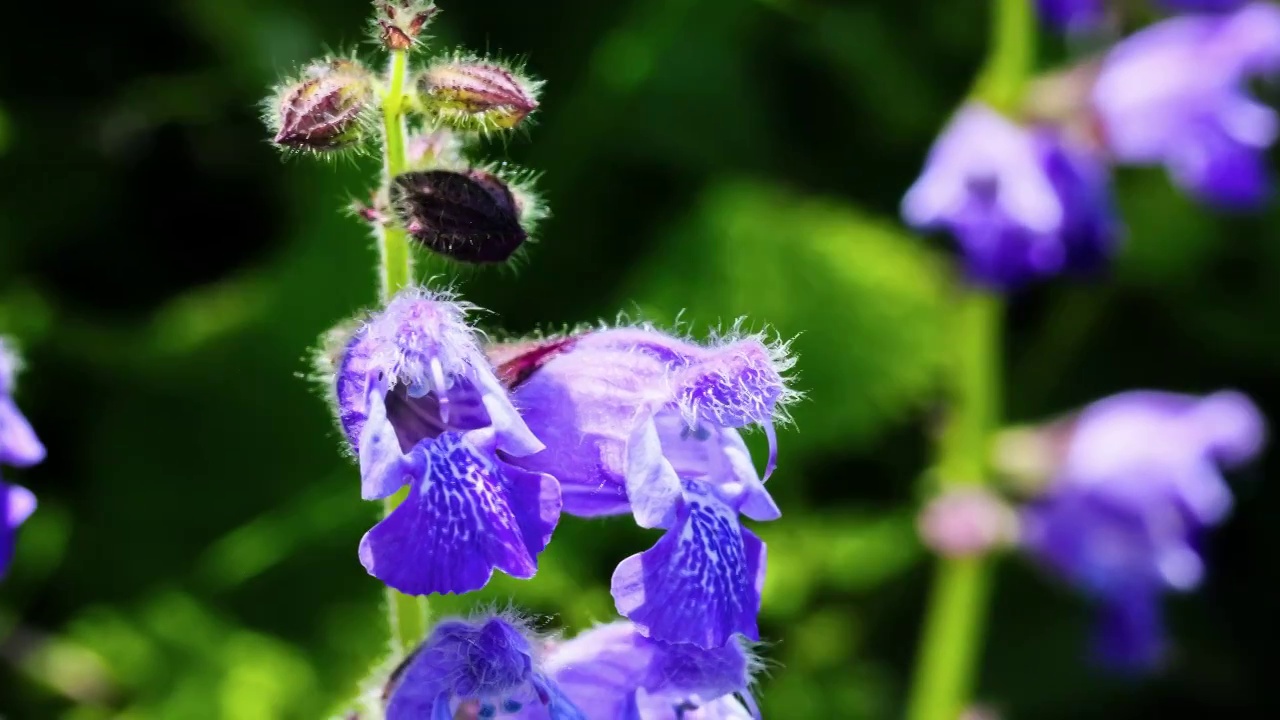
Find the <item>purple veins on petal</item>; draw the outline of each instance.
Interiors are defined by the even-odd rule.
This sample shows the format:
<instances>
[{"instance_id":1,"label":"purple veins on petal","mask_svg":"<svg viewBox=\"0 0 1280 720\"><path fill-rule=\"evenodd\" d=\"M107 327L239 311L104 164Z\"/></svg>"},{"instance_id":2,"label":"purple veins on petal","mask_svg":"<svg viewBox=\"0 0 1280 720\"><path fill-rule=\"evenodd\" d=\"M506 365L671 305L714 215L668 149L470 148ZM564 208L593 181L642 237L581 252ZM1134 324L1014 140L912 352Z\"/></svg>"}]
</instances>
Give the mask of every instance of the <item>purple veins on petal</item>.
<instances>
[{"instance_id":1,"label":"purple veins on petal","mask_svg":"<svg viewBox=\"0 0 1280 720\"><path fill-rule=\"evenodd\" d=\"M759 639L757 622L765 565L765 543L738 523L737 512L712 496L689 493L681 505L674 524L650 550L629 557L618 566L612 580L612 591L619 613L633 621L647 636L671 643L690 643L709 648L722 646L736 633L754 640Z\"/></svg>"},{"instance_id":2,"label":"purple veins on petal","mask_svg":"<svg viewBox=\"0 0 1280 720\"><path fill-rule=\"evenodd\" d=\"M560 508L559 488L554 478L508 465L494 453L491 431L478 431L466 434L445 433L432 443L417 446L406 459L405 470L412 478L409 497L363 537L358 554L367 571L392 587L407 594L464 593L484 587L495 568L517 578L531 578L537 570L536 557L545 547L558 519Z\"/></svg>"}]
</instances>

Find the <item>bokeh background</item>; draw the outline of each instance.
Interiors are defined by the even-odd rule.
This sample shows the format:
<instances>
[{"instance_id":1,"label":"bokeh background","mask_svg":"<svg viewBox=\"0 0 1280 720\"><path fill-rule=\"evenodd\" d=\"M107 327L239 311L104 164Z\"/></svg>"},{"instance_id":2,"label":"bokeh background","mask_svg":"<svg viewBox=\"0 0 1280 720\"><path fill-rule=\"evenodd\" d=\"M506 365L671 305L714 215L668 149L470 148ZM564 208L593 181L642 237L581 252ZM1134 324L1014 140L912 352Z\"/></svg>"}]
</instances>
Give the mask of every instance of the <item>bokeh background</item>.
<instances>
[{"instance_id":1,"label":"bokeh background","mask_svg":"<svg viewBox=\"0 0 1280 720\"><path fill-rule=\"evenodd\" d=\"M361 43L368 4L362 0L145 0L76 6L36 24L7 27L0 59L0 330L20 339L29 359L18 397L50 448L49 460L28 472L4 471L37 492L43 505L23 530L16 567L0 591L0 717L250 720L324 717L349 695L385 646L380 586L359 567L354 547L379 507L359 501L356 476L308 373L308 352L322 331L374 300L374 253L365 231L342 212L347 199L364 195L377 162L283 162L266 140L255 105L275 79L316 54ZM557 0L550 2L452 1L436 23L437 43L522 55L549 85L533 132L490 146L491 156L538 168L554 216L519 268L466 273L463 291L491 311L486 329L517 334L628 313L701 331L745 316L795 339L804 402L781 437L782 464L771 485L785 518L761 527L771 558L763 618L769 672L760 685L766 716L786 720L899 717L930 574L912 524L938 400L936 368L950 351L940 322L950 301L945 253L897 227L896 208L933 136L982 61L987 8L983 2L779 0ZM1112 279L1084 287L1057 283L1016 296L1007 351L1007 412L1015 422L1043 418L1132 386L1196 392L1237 386L1280 419L1280 204L1254 216L1215 216L1177 195L1159 172L1122 172L1118 192L1131 235ZM1280 491L1267 479L1269 459L1237 479L1238 512L1207 544L1212 573L1201 593L1169 603L1176 652L1161 677L1114 678L1087 664L1088 607L1017 560L1000 566L979 695L1010 718L1276 717L1280 701L1269 666L1276 653ZM563 522L533 582L495 581L487 593L435 603L441 614L509 598L571 630L613 617L606 584L615 562L655 540L627 520ZM1050 63L1067 49L1052 42L1041 53Z\"/></svg>"}]
</instances>

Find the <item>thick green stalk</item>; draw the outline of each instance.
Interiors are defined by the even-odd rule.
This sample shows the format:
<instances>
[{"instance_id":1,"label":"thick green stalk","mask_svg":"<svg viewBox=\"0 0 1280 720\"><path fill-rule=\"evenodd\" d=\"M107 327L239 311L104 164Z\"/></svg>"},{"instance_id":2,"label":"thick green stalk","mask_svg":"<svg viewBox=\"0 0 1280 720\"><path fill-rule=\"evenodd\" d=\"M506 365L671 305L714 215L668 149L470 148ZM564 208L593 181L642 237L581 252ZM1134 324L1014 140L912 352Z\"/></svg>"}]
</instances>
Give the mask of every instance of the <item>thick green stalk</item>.
<instances>
[{"instance_id":1,"label":"thick green stalk","mask_svg":"<svg viewBox=\"0 0 1280 720\"><path fill-rule=\"evenodd\" d=\"M991 578L991 559L982 557L940 559L928 606L907 713L908 720L958 720L971 701L981 652ZM968 289L954 314L953 358L947 378L951 404L936 468L940 491L988 484L989 441L1000 421L1000 399L1003 302L995 296ZM1034 64L1036 31L1032 0L993 0L992 43L987 62L975 88L975 96L1000 112L1016 114Z\"/></svg>"},{"instance_id":2,"label":"thick green stalk","mask_svg":"<svg viewBox=\"0 0 1280 720\"><path fill-rule=\"evenodd\" d=\"M929 603L909 706L908 720L957 720L970 700L981 643L990 579L989 560L982 558L941 558ZM941 443L937 472L940 491L986 484L989 439L998 422L1002 301L991 295L968 291L956 311L953 360L950 370L951 411Z\"/></svg>"},{"instance_id":3,"label":"thick green stalk","mask_svg":"<svg viewBox=\"0 0 1280 720\"><path fill-rule=\"evenodd\" d=\"M405 51L392 51L386 93L382 100L384 166L388 181L406 170L406 121L404 111L404 97L407 73L407 57ZM381 296L384 302L412 282L413 270L408 236L404 230L393 225L381 224L379 228L378 241L380 260ZM395 649L402 655L418 645L425 636L428 622L428 608L426 599L402 594L387 587L387 600L390 628ZM385 501L385 513L390 514L404 499L407 492L403 491Z\"/></svg>"}]
</instances>

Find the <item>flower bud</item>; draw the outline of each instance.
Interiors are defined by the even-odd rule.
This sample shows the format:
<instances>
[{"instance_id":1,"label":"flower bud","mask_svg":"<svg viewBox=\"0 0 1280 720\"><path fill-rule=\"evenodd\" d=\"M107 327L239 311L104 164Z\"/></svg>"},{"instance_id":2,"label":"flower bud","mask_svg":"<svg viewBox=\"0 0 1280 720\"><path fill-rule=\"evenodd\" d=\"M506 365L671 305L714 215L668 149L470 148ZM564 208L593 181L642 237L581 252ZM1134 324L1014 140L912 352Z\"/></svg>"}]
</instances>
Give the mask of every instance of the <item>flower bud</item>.
<instances>
[{"instance_id":1,"label":"flower bud","mask_svg":"<svg viewBox=\"0 0 1280 720\"><path fill-rule=\"evenodd\" d=\"M948 557L973 557L1012 543L1017 536L1017 518L1013 511L993 494L978 488L962 488L938 496L927 505L917 519L917 529L924 544L938 554Z\"/></svg>"},{"instance_id":2,"label":"flower bud","mask_svg":"<svg viewBox=\"0 0 1280 720\"><path fill-rule=\"evenodd\" d=\"M438 10L429 0L376 0L375 5L376 14L374 24L381 41L388 50L407 50L413 47L422 32Z\"/></svg>"},{"instance_id":3,"label":"flower bud","mask_svg":"<svg viewBox=\"0 0 1280 720\"><path fill-rule=\"evenodd\" d=\"M424 106L445 121L459 127L483 130L513 128L538 106L536 95L541 83L530 80L497 63L454 60L433 65L418 78L417 85Z\"/></svg>"},{"instance_id":4,"label":"flower bud","mask_svg":"<svg viewBox=\"0 0 1280 720\"><path fill-rule=\"evenodd\" d=\"M424 170L442 168L455 168L464 165L462 154L463 142L457 133L444 128L440 128L429 131L411 134L406 145L406 153L410 170Z\"/></svg>"},{"instance_id":5,"label":"flower bud","mask_svg":"<svg viewBox=\"0 0 1280 720\"><path fill-rule=\"evenodd\" d=\"M521 223L521 214L515 198L505 182L492 173L477 168L464 171L435 170L405 173L393 179L391 192L393 206L408 234L433 251L462 262L473 263L493 263L505 261L527 240L528 235Z\"/></svg>"},{"instance_id":6,"label":"flower bud","mask_svg":"<svg viewBox=\"0 0 1280 720\"><path fill-rule=\"evenodd\" d=\"M358 141L362 133L361 117L372 95L369 72L355 61L344 59L331 59L313 63L306 68L300 81L284 87L276 97L272 118L276 131L272 141L278 145L295 150L328 151L344 148Z\"/></svg>"}]
</instances>

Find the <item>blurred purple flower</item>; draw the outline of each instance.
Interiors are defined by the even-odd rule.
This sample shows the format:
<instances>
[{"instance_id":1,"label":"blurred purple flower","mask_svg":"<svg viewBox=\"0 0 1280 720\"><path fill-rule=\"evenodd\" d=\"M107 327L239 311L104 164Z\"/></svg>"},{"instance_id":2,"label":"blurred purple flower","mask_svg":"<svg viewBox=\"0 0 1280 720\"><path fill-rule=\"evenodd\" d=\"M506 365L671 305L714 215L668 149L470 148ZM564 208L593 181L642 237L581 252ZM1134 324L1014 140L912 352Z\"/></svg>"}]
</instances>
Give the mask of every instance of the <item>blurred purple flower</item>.
<instances>
[{"instance_id":1,"label":"blurred purple flower","mask_svg":"<svg viewBox=\"0 0 1280 720\"><path fill-rule=\"evenodd\" d=\"M0 464L21 467L27 467L41 462L46 454L45 448L37 437L28 421L18 408L12 397L20 364L19 358L3 338L0 338Z\"/></svg>"},{"instance_id":2,"label":"blurred purple flower","mask_svg":"<svg viewBox=\"0 0 1280 720\"><path fill-rule=\"evenodd\" d=\"M1104 660L1116 666L1140 669L1152 667L1161 658L1163 642L1159 611L1160 596L1168 590L1187 591L1199 585L1204 565L1196 545L1204 529L1223 520L1231 507L1231 495L1221 471L1247 462L1259 453L1265 438L1264 422L1256 407L1242 394L1222 391L1203 398L1142 390L1113 396L1086 407L1075 420L1061 462L1045 494L1023 510L1023 545L1039 561L1092 596L1103 608L1098 645Z\"/></svg>"},{"instance_id":3,"label":"blurred purple flower","mask_svg":"<svg viewBox=\"0 0 1280 720\"><path fill-rule=\"evenodd\" d=\"M536 638L531 641L529 629L516 618L496 616L476 621L446 619L436 624L428 638L402 665L392 677L384 693L386 700L386 720L452 720L462 712L473 712L476 718L518 717L540 720L586 720L584 716L543 672L535 652Z\"/></svg>"},{"instance_id":4,"label":"blurred purple flower","mask_svg":"<svg viewBox=\"0 0 1280 720\"><path fill-rule=\"evenodd\" d=\"M551 476L514 467L505 458L537 452L543 447L520 418L464 320L467 308L442 295L413 290L402 293L357 331L348 344L334 380L340 422L359 459L363 498L387 498L408 483L410 494L391 514L367 533L360 543L360 558L366 569L391 587L410 594L467 592L485 586L494 568L523 579L535 575L537 556L548 542L560 512L559 486Z\"/></svg>"},{"instance_id":5,"label":"blurred purple flower","mask_svg":"<svg viewBox=\"0 0 1280 720\"><path fill-rule=\"evenodd\" d=\"M981 103L972 102L959 110L931 148L923 173L904 197L902 211L907 222L920 229L946 229L958 240L968 278L977 285L1008 291L1033 280L1063 273L1091 273L1103 268L1117 245L1118 225L1110 200L1108 169L1097 156L1066 142L1057 132L1047 128L1031 129L1018 125Z\"/></svg>"},{"instance_id":6,"label":"blurred purple flower","mask_svg":"<svg viewBox=\"0 0 1280 720\"><path fill-rule=\"evenodd\" d=\"M0 477L0 579L5 578L14 553L14 537L19 526L29 517L36 507L36 500L33 494L23 488L6 484Z\"/></svg>"},{"instance_id":7,"label":"blurred purple flower","mask_svg":"<svg viewBox=\"0 0 1280 720\"><path fill-rule=\"evenodd\" d=\"M671 645L647 638L631 623L619 622L600 626L553 647L546 659L544 669L571 701L591 720L749 720L760 717L749 689L756 662L741 643L735 641L711 650L688 644ZM531 713L521 720L540 720Z\"/></svg>"},{"instance_id":8,"label":"blurred purple flower","mask_svg":"<svg viewBox=\"0 0 1280 720\"><path fill-rule=\"evenodd\" d=\"M719 648L736 632L758 640L757 619L765 561L765 543L739 523L739 514L758 520L773 520L780 516L737 429L754 423L764 426L770 447L765 479L776 463L775 417L792 395L783 376L793 362L782 345L769 347L754 336L703 347L647 328L602 330L545 344L552 352L535 347L512 358L509 352L501 372L518 383L513 393L530 427L547 445L545 452L512 460L526 469L552 473L561 481L565 512L586 517L630 513L642 527L668 530L652 549L623 560L613 577L612 590L619 611L652 638Z\"/></svg>"},{"instance_id":9,"label":"blurred purple flower","mask_svg":"<svg viewBox=\"0 0 1280 720\"><path fill-rule=\"evenodd\" d=\"M1054 27L1069 31L1081 31L1093 29L1101 25L1106 18L1107 0L1037 0L1038 12L1043 21Z\"/></svg>"},{"instance_id":10,"label":"blurred purple flower","mask_svg":"<svg viewBox=\"0 0 1280 720\"><path fill-rule=\"evenodd\" d=\"M1157 0L1158 5L1169 11L1176 12L1201 13L1223 13L1233 11L1249 3L1251 0Z\"/></svg>"},{"instance_id":11,"label":"blurred purple flower","mask_svg":"<svg viewBox=\"0 0 1280 720\"><path fill-rule=\"evenodd\" d=\"M1165 165L1176 183L1197 198L1222 207L1249 207L1264 200L1270 188L1264 153L1277 137L1277 114L1251 96L1246 85L1251 78L1280 71L1280 9L1268 3L1251 3L1228 15L1189 15L1166 20L1139 31L1117 45L1106 57L1099 72L1092 99L1110 152L1121 163Z\"/></svg>"}]
</instances>

